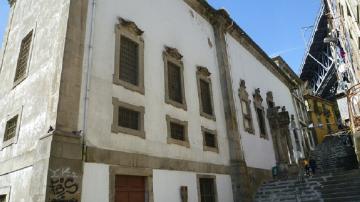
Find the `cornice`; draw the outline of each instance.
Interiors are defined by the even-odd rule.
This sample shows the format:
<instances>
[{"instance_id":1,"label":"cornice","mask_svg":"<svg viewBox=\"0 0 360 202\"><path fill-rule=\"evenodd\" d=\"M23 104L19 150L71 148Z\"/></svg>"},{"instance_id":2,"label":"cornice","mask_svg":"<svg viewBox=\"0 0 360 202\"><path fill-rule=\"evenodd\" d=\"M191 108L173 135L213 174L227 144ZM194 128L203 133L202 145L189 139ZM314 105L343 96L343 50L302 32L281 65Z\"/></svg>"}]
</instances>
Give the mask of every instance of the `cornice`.
<instances>
[{"instance_id":1,"label":"cornice","mask_svg":"<svg viewBox=\"0 0 360 202\"><path fill-rule=\"evenodd\" d=\"M211 24L215 26L220 26L224 29L224 33L228 33L244 47L248 51L257 59L273 74L280 80L290 89L295 87L294 83L290 80L286 74L278 68L277 64L265 53L263 49L253 41L250 37L230 16L227 12L223 9L216 10L204 0L184 0L188 5Z\"/></svg>"}]
</instances>

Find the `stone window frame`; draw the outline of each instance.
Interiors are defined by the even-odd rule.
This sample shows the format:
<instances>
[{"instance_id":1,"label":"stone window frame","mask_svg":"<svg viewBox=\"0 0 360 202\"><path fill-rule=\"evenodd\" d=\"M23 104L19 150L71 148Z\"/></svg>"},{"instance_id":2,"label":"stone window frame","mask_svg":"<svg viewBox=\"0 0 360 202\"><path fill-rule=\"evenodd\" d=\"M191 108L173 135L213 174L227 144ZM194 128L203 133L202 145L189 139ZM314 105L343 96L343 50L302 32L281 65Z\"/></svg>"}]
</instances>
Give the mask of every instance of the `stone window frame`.
<instances>
[{"instance_id":1,"label":"stone window frame","mask_svg":"<svg viewBox=\"0 0 360 202\"><path fill-rule=\"evenodd\" d=\"M202 126L201 128L203 139L203 151L209 151L217 153L219 153L219 148L218 135L216 130L212 130ZM206 146L205 143L205 133L209 133L214 135L215 139L215 147Z\"/></svg>"},{"instance_id":2,"label":"stone window frame","mask_svg":"<svg viewBox=\"0 0 360 202\"><path fill-rule=\"evenodd\" d=\"M167 46L165 46L165 50L163 51L164 69L165 90L165 103L169 104L175 107L180 108L186 111L187 110L187 106L185 94L184 79L184 65L182 59L183 57L176 48L172 48ZM170 62L174 64L180 68L181 78L182 99L182 103L177 102L170 99L169 91L168 76L168 62Z\"/></svg>"},{"instance_id":3,"label":"stone window frame","mask_svg":"<svg viewBox=\"0 0 360 202\"><path fill-rule=\"evenodd\" d=\"M31 60L33 48L34 41L35 35L35 29L31 29L30 31L26 33L26 34L22 39L20 45L20 49L19 47L16 63L15 71L13 77L14 78L13 83L13 88L14 88L24 81L27 77L29 72L29 68ZM20 56L21 48L22 43L23 41L30 33L31 35L31 40L29 49L28 56L25 68L25 72L22 76L17 79L15 79L16 73L18 69L18 60Z\"/></svg>"},{"instance_id":4,"label":"stone window frame","mask_svg":"<svg viewBox=\"0 0 360 202\"><path fill-rule=\"evenodd\" d=\"M145 108L142 106L138 106L134 105L121 101L117 98L113 97L112 99L113 109L113 122L111 126L111 131L114 133L121 133L136 136L145 139L145 133L144 122ZM121 107L138 112L139 112L140 115L139 120L140 121L139 125L140 129L138 130L133 129L124 127L118 125L118 113L119 107Z\"/></svg>"},{"instance_id":5,"label":"stone window frame","mask_svg":"<svg viewBox=\"0 0 360 202\"><path fill-rule=\"evenodd\" d=\"M190 146L188 134L188 123L187 121L183 121L172 117L170 115L166 115L167 131L167 144L175 144L189 148L190 148ZM185 140L184 141L172 138L171 135L171 130L170 123L173 123L178 124L184 126L185 130L184 131Z\"/></svg>"},{"instance_id":6,"label":"stone window frame","mask_svg":"<svg viewBox=\"0 0 360 202\"><path fill-rule=\"evenodd\" d=\"M4 195L6 196L5 201L5 202L9 202L10 201L10 197L11 187L9 186L5 187L0 187L0 195Z\"/></svg>"},{"instance_id":7,"label":"stone window frame","mask_svg":"<svg viewBox=\"0 0 360 202\"><path fill-rule=\"evenodd\" d=\"M144 40L142 36L144 32L133 22L119 17L119 24L116 25L115 30L116 35L115 56L113 82L114 84L119 85L127 89L145 95L144 76L144 50L145 52L144 44ZM139 56L138 62L139 66L138 79L138 85L135 85L126 81L119 79L120 69L120 57L121 37L123 36L138 44Z\"/></svg>"},{"instance_id":8,"label":"stone window frame","mask_svg":"<svg viewBox=\"0 0 360 202\"><path fill-rule=\"evenodd\" d=\"M241 113L242 111L243 119L243 124L245 131L251 134L255 134L253 120L252 112L251 107L251 100L249 99L249 95L247 91L246 90L246 85L244 80L240 80L239 88L238 93L240 101ZM244 114L244 110L242 104L242 102L245 102L247 107L248 113L248 115ZM245 124L245 119L249 120L249 124L250 128L247 128Z\"/></svg>"},{"instance_id":9,"label":"stone window frame","mask_svg":"<svg viewBox=\"0 0 360 202\"><path fill-rule=\"evenodd\" d=\"M201 202L201 196L200 183L200 179L206 178L211 179L213 179L214 183L215 200L215 202L218 202L218 194L216 179L216 175L211 175L201 174L197 174L197 187L198 197L198 201Z\"/></svg>"},{"instance_id":10,"label":"stone window frame","mask_svg":"<svg viewBox=\"0 0 360 202\"><path fill-rule=\"evenodd\" d=\"M134 176L145 177L146 182L145 183L145 190L146 188L145 197L145 201L148 202L154 202L153 183L153 169L149 168L136 168L132 167L132 168L120 166L110 166L109 171L109 201L115 201L115 196L116 192L115 187L115 180L117 175L123 175Z\"/></svg>"},{"instance_id":11,"label":"stone window frame","mask_svg":"<svg viewBox=\"0 0 360 202\"><path fill-rule=\"evenodd\" d=\"M213 91L212 87L211 74L206 67L199 66L198 65L196 74L197 82L197 87L199 100L200 114L202 116L208 119L210 119L214 121L216 121L215 109L214 105L213 96ZM209 114L203 111L203 104L201 94L200 82L201 80L206 82L207 84L208 82L209 87L211 102L212 114Z\"/></svg>"},{"instance_id":12,"label":"stone window frame","mask_svg":"<svg viewBox=\"0 0 360 202\"><path fill-rule=\"evenodd\" d=\"M22 116L23 107L21 107L21 108L7 115L5 124L2 139L2 145L1 149L3 149L17 143L18 141L18 137L19 135L21 122ZM6 141L4 141L4 137L6 128L6 125L8 121L15 117L16 116L18 116L17 120L16 131L15 136L10 139Z\"/></svg>"},{"instance_id":13,"label":"stone window frame","mask_svg":"<svg viewBox=\"0 0 360 202\"><path fill-rule=\"evenodd\" d=\"M255 93L253 94L254 102L254 106L257 119L258 123L260 138L268 139L268 131L266 121L266 114L265 109L262 105L263 99L261 95L260 90L258 87L256 90L255 88ZM262 112L262 116L263 116L265 134L262 134L260 126L260 117L258 115L257 111L259 108Z\"/></svg>"}]
</instances>

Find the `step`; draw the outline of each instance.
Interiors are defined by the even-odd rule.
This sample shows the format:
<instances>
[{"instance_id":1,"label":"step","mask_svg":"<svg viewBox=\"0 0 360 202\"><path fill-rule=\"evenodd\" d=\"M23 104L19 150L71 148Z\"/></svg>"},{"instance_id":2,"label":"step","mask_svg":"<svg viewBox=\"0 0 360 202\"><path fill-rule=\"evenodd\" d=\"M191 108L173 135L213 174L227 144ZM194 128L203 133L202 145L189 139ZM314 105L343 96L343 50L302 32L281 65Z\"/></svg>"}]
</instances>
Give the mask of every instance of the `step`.
<instances>
[{"instance_id":1,"label":"step","mask_svg":"<svg viewBox=\"0 0 360 202\"><path fill-rule=\"evenodd\" d=\"M355 196L359 194L360 194L360 189L356 190L349 190L345 192L340 192L328 193L324 194L323 192L322 196L324 198L335 198L342 197Z\"/></svg>"},{"instance_id":2,"label":"step","mask_svg":"<svg viewBox=\"0 0 360 202\"><path fill-rule=\"evenodd\" d=\"M332 198L324 198L324 202L359 202L360 200L360 195L357 195L353 196L342 197Z\"/></svg>"}]
</instances>

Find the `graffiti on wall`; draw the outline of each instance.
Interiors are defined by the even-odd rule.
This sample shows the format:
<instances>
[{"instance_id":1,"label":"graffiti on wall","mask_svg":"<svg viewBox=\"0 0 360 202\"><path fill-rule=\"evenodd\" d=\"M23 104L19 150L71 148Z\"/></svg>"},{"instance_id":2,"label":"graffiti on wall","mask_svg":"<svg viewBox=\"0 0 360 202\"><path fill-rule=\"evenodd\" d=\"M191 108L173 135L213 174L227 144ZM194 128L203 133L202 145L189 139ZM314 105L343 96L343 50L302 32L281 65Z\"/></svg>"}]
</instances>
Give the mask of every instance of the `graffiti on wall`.
<instances>
[{"instance_id":1,"label":"graffiti on wall","mask_svg":"<svg viewBox=\"0 0 360 202\"><path fill-rule=\"evenodd\" d=\"M53 169L55 170L50 169L50 191L52 196L50 201L53 202L77 202L79 201L78 197L79 193L79 183L80 177L73 171L69 168L61 168L57 169Z\"/></svg>"}]
</instances>

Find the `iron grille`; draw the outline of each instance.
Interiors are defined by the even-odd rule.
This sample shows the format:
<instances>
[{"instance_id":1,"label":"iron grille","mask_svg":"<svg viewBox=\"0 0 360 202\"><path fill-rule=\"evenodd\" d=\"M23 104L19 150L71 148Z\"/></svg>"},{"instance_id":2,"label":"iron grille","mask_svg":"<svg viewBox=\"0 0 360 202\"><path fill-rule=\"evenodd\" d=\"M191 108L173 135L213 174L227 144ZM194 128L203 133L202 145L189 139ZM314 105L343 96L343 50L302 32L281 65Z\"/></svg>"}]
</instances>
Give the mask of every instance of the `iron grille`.
<instances>
[{"instance_id":1,"label":"iron grille","mask_svg":"<svg viewBox=\"0 0 360 202\"><path fill-rule=\"evenodd\" d=\"M119 107L118 120L119 127L120 126L125 128L129 128L135 130L140 130L140 123L139 125L140 119L140 113L136 111L121 107Z\"/></svg>"},{"instance_id":2,"label":"iron grille","mask_svg":"<svg viewBox=\"0 0 360 202\"><path fill-rule=\"evenodd\" d=\"M123 36L121 36L120 53L120 74L119 76L120 80L121 80L125 81L134 85L138 85L139 63L139 45L135 42L128 38Z\"/></svg>"},{"instance_id":3,"label":"iron grille","mask_svg":"<svg viewBox=\"0 0 360 202\"><path fill-rule=\"evenodd\" d=\"M33 31L32 31L22 40L19 54L17 64L14 81L16 82L17 81L21 79L25 76L26 72L27 65L29 56L31 43L32 39Z\"/></svg>"},{"instance_id":4,"label":"iron grille","mask_svg":"<svg viewBox=\"0 0 360 202\"><path fill-rule=\"evenodd\" d=\"M6 202L6 195L0 195L0 202Z\"/></svg>"},{"instance_id":5,"label":"iron grille","mask_svg":"<svg viewBox=\"0 0 360 202\"><path fill-rule=\"evenodd\" d=\"M200 187L201 202L214 202L216 201L216 197L215 188L214 179L208 178L201 178L199 179Z\"/></svg>"},{"instance_id":6,"label":"iron grille","mask_svg":"<svg viewBox=\"0 0 360 202\"><path fill-rule=\"evenodd\" d=\"M205 132L204 134L205 138L204 136L205 140L205 146L216 148L216 138L214 134L207 132Z\"/></svg>"},{"instance_id":7,"label":"iron grille","mask_svg":"<svg viewBox=\"0 0 360 202\"><path fill-rule=\"evenodd\" d=\"M4 137L3 141L7 141L15 137L16 133L18 117L18 115L15 116L8 121L7 120L5 131Z\"/></svg>"},{"instance_id":8,"label":"iron grille","mask_svg":"<svg viewBox=\"0 0 360 202\"><path fill-rule=\"evenodd\" d=\"M168 62L168 90L169 98L174 101L183 104L182 89L182 77L180 67L170 62Z\"/></svg>"},{"instance_id":9,"label":"iron grille","mask_svg":"<svg viewBox=\"0 0 360 202\"><path fill-rule=\"evenodd\" d=\"M171 134L171 138L183 141L185 141L185 126L183 126L183 125L171 122L170 125Z\"/></svg>"}]
</instances>

